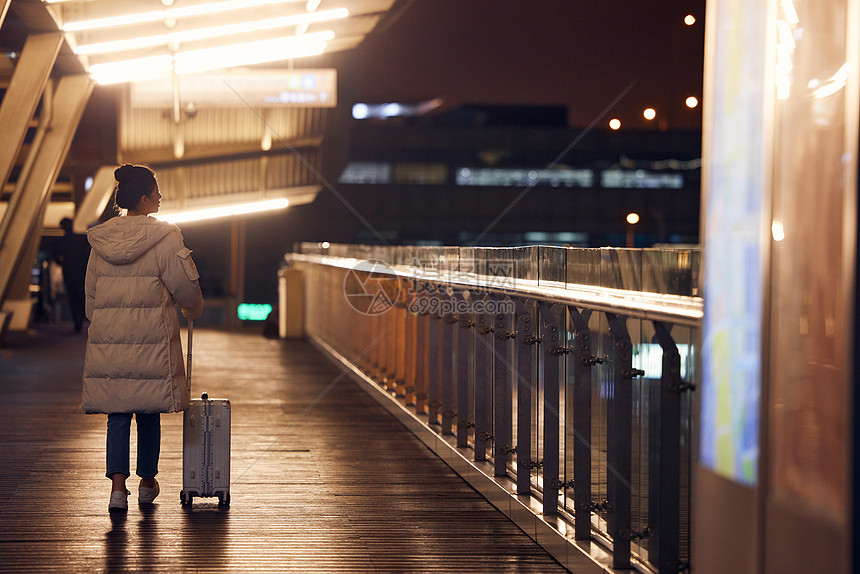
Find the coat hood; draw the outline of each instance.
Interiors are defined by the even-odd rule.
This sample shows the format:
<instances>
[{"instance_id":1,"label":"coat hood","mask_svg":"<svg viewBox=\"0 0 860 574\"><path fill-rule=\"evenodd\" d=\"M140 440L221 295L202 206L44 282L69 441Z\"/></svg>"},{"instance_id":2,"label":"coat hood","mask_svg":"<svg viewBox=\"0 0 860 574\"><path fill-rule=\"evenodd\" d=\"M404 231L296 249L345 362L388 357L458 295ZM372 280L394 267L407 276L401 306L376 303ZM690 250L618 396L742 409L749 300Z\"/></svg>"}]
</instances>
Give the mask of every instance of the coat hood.
<instances>
[{"instance_id":1,"label":"coat hood","mask_svg":"<svg viewBox=\"0 0 860 574\"><path fill-rule=\"evenodd\" d=\"M96 253L111 264L120 265L131 263L140 257L176 229L175 225L145 216L121 216L112 218L103 224L91 228L87 233L89 242Z\"/></svg>"}]
</instances>

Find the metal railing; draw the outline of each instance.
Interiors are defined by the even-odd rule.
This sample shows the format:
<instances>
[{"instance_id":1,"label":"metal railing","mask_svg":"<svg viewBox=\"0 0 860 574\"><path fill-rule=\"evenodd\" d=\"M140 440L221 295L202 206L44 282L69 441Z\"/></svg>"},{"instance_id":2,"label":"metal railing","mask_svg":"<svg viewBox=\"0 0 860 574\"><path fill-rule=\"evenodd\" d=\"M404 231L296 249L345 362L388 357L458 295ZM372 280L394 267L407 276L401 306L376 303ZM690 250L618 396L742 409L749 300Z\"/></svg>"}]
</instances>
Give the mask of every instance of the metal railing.
<instances>
[{"instance_id":1,"label":"metal railing","mask_svg":"<svg viewBox=\"0 0 860 574\"><path fill-rule=\"evenodd\" d=\"M695 456L697 363L703 302L697 296L699 253L696 249L587 249L544 247L501 248L326 246L304 244L286 259L304 274L306 334L335 350L439 433L449 437L475 461L491 464L494 476L509 476L515 483L515 495L530 495L539 500L544 516L559 516L571 525L568 538L600 542L611 554L611 567L676 572L688 569L691 471Z\"/></svg>"}]
</instances>

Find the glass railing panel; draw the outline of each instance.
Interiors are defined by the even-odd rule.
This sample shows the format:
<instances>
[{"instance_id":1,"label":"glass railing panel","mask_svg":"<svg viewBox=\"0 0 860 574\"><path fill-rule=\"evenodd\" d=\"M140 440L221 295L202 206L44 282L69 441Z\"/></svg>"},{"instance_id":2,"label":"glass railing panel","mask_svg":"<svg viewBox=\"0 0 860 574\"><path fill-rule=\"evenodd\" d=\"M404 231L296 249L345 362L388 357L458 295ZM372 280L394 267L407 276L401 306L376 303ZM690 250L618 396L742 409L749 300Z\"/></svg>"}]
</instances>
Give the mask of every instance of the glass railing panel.
<instances>
[{"instance_id":1,"label":"glass railing panel","mask_svg":"<svg viewBox=\"0 0 860 574\"><path fill-rule=\"evenodd\" d=\"M642 283L642 250L634 249L624 249L604 248L600 250L601 255L600 278L600 287L636 291L641 291Z\"/></svg>"},{"instance_id":2,"label":"glass railing panel","mask_svg":"<svg viewBox=\"0 0 860 574\"><path fill-rule=\"evenodd\" d=\"M478 248L472 247L460 247L458 250L458 264L459 276L463 279L469 281L476 281L480 273L479 268L481 265L478 254Z\"/></svg>"},{"instance_id":3,"label":"glass railing panel","mask_svg":"<svg viewBox=\"0 0 860 574\"><path fill-rule=\"evenodd\" d=\"M564 289L567 280L566 261L567 250L565 248L548 246L540 246L538 249L538 271L539 285L547 287Z\"/></svg>"},{"instance_id":4,"label":"glass railing panel","mask_svg":"<svg viewBox=\"0 0 860 574\"><path fill-rule=\"evenodd\" d=\"M510 249L506 248L482 248L480 251L483 257L485 267L484 272L488 282L492 286L496 286L509 289L514 288L516 284L516 271L514 267L514 262L510 255Z\"/></svg>"},{"instance_id":5,"label":"glass railing panel","mask_svg":"<svg viewBox=\"0 0 860 574\"><path fill-rule=\"evenodd\" d=\"M697 296L699 275L700 251L693 249L645 249L642 254L642 291L671 295L692 296Z\"/></svg>"},{"instance_id":6,"label":"glass railing panel","mask_svg":"<svg viewBox=\"0 0 860 574\"><path fill-rule=\"evenodd\" d=\"M514 278L521 281L532 282L536 285L539 278L539 246L529 246L527 247L517 247L508 249L506 255L511 264Z\"/></svg>"},{"instance_id":7,"label":"glass railing panel","mask_svg":"<svg viewBox=\"0 0 860 574\"><path fill-rule=\"evenodd\" d=\"M601 249L594 249L566 248L566 283L569 285L579 285L600 286L600 278Z\"/></svg>"}]
</instances>

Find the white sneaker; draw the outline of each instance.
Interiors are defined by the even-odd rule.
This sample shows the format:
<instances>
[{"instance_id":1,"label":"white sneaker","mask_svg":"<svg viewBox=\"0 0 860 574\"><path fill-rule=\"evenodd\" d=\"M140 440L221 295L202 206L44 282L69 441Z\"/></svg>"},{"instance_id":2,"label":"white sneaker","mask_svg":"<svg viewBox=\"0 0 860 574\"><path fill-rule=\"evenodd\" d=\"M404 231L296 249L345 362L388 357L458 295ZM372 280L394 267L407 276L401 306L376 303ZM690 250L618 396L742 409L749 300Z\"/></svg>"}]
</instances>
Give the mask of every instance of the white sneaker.
<instances>
[{"instance_id":1,"label":"white sneaker","mask_svg":"<svg viewBox=\"0 0 860 574\"><path fill-rule=\"evenodd\" d=\"M115 491L111 493L108 509L111 512L127 512L128 508L127 501L128 491Z\"/></svg>"},{"instance_id":2,"label":"white sneaker","mask_svg":"<svg viewBox=\"0 0 860 574\"><path fill-rule=\"evenodd\" d=\"M138 500L139 504L151 504L158 495L160 491L159 485L157 481L155 483L155 487L153 488L146 487L142 485L139 486L139 498Z\"/></svg>"}]
</instances>

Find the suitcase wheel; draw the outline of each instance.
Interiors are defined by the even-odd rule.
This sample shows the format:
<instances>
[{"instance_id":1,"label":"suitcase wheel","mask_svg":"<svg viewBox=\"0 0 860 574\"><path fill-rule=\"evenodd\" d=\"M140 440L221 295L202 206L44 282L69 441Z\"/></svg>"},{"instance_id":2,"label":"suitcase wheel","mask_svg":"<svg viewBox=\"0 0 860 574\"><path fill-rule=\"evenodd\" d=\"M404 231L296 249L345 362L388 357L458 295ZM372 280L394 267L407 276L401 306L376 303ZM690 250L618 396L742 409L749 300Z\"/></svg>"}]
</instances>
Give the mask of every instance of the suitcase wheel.
<instances>
[{"instance_id":1,"label":"suitcase wheel","mask_svg":"<svg viewBox=\"0 0 860 574\"><path fill-rule=\"evenodd\" d=\"M218 493L219 505L224 506L229 506L230 502L230 497L229 492L225 492L227 493Z\"/></svg>"},{"instance_id":2,"label":"suitcase wheel","mask_svg":"<svg viewBox=\"0 0 860 574\"><path fill-rule=\"evenodd\" d=\"M188 494L183 490L181 491L180 492L180 501L182 506L190 505L192 504L193 496L194 495Z\"/></svg>"}]
</instances>

